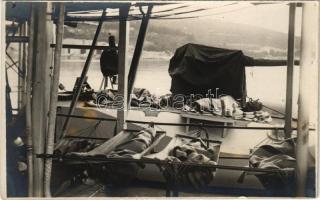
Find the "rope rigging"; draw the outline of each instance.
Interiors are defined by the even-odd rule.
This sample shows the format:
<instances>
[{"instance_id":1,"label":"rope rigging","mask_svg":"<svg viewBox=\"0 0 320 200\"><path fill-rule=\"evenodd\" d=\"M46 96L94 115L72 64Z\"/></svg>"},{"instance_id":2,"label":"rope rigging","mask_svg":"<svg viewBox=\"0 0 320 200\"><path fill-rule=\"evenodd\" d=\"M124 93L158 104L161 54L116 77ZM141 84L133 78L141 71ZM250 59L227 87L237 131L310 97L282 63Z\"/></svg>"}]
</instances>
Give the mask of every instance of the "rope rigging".
<instances>
[{"instance_id":1,"label":"rope rigging","mask_svg":"<svg viewBox=\"0 0 320 200\"><path fill-rule=\"evenodd\" d=\"M205 15L185 16L181 17L173 17L176 16L183 15L191 13L197 13L205 11L212 10L225 7L229 7L233 5L237 5L239 3L237 2L233 3L230 3L225 5L213 7L205 8L198 8L198 9L182 11L170 13L165 12L169 12L182 9L191 7L191 5L184 5L173 8L167 9L166 10L154 11L151 14L150 19L184 19L197 18L211 16L215 15L224 14L241 10L250 7L252 7L252 5L245 7L240 8L222 12L209 14ZM139 20L143 18L143 13L140 12L139 14L132 14L128 15L128 21ZM95 15L86 16L89 21L96 21L98 18L97 13L90 13L92 14L97 14ZM77 14L72 16L68 16L72 18L70 21L74 20L76 21L81 19L80 13L75 13ZM107 16L106 15L105 20L117 20L119 17L115 15L113 16ZM140 7L136 9L130 9L130 12L141 11L141 7ZM151 15L156 13L165 13L161 15ZM112 13L114 12L110 12L108 13ZM74 13L69 13L72 14ZM78 19L76 18L79 17Z\"/></svg>"}]
</instances>

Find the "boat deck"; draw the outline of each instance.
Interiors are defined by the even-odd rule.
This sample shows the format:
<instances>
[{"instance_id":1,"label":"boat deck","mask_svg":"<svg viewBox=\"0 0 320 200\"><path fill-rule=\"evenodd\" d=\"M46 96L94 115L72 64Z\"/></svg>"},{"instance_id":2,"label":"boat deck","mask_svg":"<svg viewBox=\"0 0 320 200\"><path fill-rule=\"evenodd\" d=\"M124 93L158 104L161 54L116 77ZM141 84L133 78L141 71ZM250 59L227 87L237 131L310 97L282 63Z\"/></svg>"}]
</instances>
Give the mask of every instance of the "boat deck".
<instances>
[{"instance_id":1,"label":"boat deck","mask_svg":"<svg viewBox=\"0 0 320 200\"><path fill-rule=\"evenodd\" d=\"M107 185L103 185L95 183L88 185L83 184L75 186L59 193L56 197L124 197L163 197L167 195L166 191L167 187L163 177L158 168L152 165L147 165L146 168L141 170L136 180L133 181L129 186L120 188L113 188ZM195 190L191 188L179 188L178 197L214 197L259 196L271 196L264 188L255 176L246 176L246 177L243 183L239 183L238 180L243 171L234 171L218 169L217 173L209 187L200 191ZM218 164L235 165L247 166L247 159L220 159Z\"/></svg>"},{"instance_id":2,"label":"boat deck","mask_svg":"<svg viewBox=\"0 0 320 200\"><path fill-rule=\"evenodd\" d=\"M121 196L134 197L138 196L151 197L161 197L166 196L166 185L162 174L155 165L147 164L145 168L140 171L136 181L129 187L120 190L115 188L111 189L106 186L96 184L90 185L79 185L56 196L62 197L75 196L84 197L93 196L97 197L116 196ZM248 166L248 156L252 148L268 140L267 134L272 132L272 130L213 128L206 128L209 134L209 139L221 141L219 165L223 165L244 167ZM263 187L257 178L252 175L247 176L242 184L238 180L243 171L228 170L224 169L217 169L217 173L208 190L199 192L186 189L180 190L179 195L184 197L193 196L209 197L217 196L221 197L226 196L273 196L263 189ZM231 126L246 127L283 127L284 123L284 119L274 119L271 124L250 122L242 120L235 120L231 118L213 116L194 113L189 113L173 110L161 111L155 116L148 116L143 110L134 108L128 112L127 120L133 120L153 122L176 123L203 122L215 125L227 124ZM87 106L85 102L79 102L73 115L101 118L116 119L117 114L117 110ZM84 136L90 136L106 138L111 138L114 131L115 121L104 121L89 135ZM97 124L97 120L72 118L70 122L70 128L67 134L74 135L79 135L78 131ZM156 126L157 129L166 131L166 135L173 136L179 133L186 133L186 126L162 126ZM70 102L63 101L58 103L58 113L67 114ZM139 129L148 125L135 124L129 123L128 129ZM57 130L61 130L61 125L65 117L58 116ZM196 127L190 127L190 131L198 128ZM190 118L189 122L186 118ZM230 157L226 159L222 157Z\"/></svg>"},{"instance_id":3,"label":"boat deck","mask_svg":"<svg viewBox=\"0 0 320 200\"><path fill-rule=\"evenodd\" d=\"M284 120L282 119L273 118L272 123L262 123L250 122L242 120L235 120L231 118L193 113L188 113L175 110L160 111L156 116L147 116L145 112L140 109L134 108L128 111L127 120L138 121L142 121L162 123L188 123L187 118L190 118L192 122L199 123L206 123L216 125L222 125L226 124L231 126L244 127L242 128L251 127L277 127L279 128L284 126ZM206 128L209 133L209 139L223 141L221 148L221 152L230 154L241 155L249 155L249 150L267 138L267 134L274 131L268 130L242 129L214 128ZM96 117L116 119L117 113L117 109L102 108L89 106L84 102L79 102L73 115L78 115L88 117ZM78 135L79 131L83 137L87 135L80 130L82 130L97 123L97 120L72 118L68 135ZM115 122L109 121L105 121L99 124L99 128L93 129L90 136L97 137L108 138L112 137L115 126ZM198 128L196 127L191 127L187 131L185 126L155 126L160 130L166 131L166 135L173 136L178 133L184 133ZM58 104L58 113L67 114L70 105L70 101L60 101ZM147 126L147 124L140 124L128 123L128 129L140 129ZM65 117L58 117L57 122L57 133L58 135ZM293 127L296 127L296 122L293 122ZM243 138L248 138L248 140L244 140Z\"/></svg>"}]
</instances>

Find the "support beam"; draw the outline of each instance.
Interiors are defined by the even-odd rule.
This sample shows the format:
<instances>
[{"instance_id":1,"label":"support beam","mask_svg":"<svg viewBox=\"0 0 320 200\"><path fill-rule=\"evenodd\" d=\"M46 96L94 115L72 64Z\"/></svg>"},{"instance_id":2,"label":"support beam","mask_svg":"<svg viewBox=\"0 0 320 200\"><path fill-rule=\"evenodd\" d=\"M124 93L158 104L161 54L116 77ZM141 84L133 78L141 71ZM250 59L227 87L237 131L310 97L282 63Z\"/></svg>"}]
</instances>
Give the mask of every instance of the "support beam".
<instances>
[{"instance_id":1,"label":"support beam","mask_svg":"<svg viewBox=\"0 0 320 200\"><path fill-rule=\"evenodd\" d=\"M141 22L139 33L137 39L135 48L132 60L128 77L128 105L130 105L130 101L131 101L130 95L131 95L133 90L135 81L136 73L138 69L140 59L142 51L146 33L149 21L149 18L151 14L153 6L151 5L149 6L146 14L143 13L143 18ZM143 12L141 7L140 6L141 12Z\"/></svg>"},{"instance_id":2,"label":"support beam","mask_svg":"<svg viewBox=\"0 0 320 200\"><path fill-rule=\"evenodd\" d=\"M75 86L76 90L73 96L69 111L68 110L68 115L72 115L74 111L81 92L81 89L85 81L87 73L89 69L91 61L94 51L94 47L95 47L102 27L103 21L103 19L106 15L106 10L103 10L102 15L100 19L99 24L96 31L90 50L88 55L83 69L79 80L78 85ZM66 134L69 126L70 119L71 118L67 117L62 129L62 136L63 138Z\"/></svg>"},{"instance_id":3,"label":"support beam","mask_svg":"<svg viewBox=\"0 0 320 200\"><path fill-rule=\"evenodd\" d=\"M28 54L26 76L26 133L27 143L26 141L27 148L27 152L28 172L28 197L32 197L33 195L33 158L32 131L32 123L31 102L31 94L32 82L33 64L34 42L34 21L35 15L34 6L31 7L30 17L28 23L28 36L30 39L30 41L28 45Z\"/></svg>"},{"instance_id":4,"label":"support beam","mask_svg":"<svg viewBox=\"0 0 320 200\"><path fill-rule=\"evenodd\" d=\"M56 121L57 102L58 98L58 90L60 73L61 57L62 44L64 29L64 18L65 8L63 3L59 3L57 7L59 10L59 17L58 22L56 28L56 47L54 53L54 61L53 78L51 87L50 102L48 130L46 146L46 154L53 154L54 148L54 140ZM49 158L45 160L45 170L44 185L44 189L45 197L51 197L51 189L50 185L51 181L52 165L52 160L53 159Z\"/></svg>"},{"instance_id":5,"label":"support beam","mask_svg":"<svg viewBox=\"0 0 320 200\"><path fill-rule=\"evenodd\" d=\"M18 50L18 71L21 72L19 76L18 77L18 112L21 112L22 109L24 109L26 99L25 98L25 90L26 84L25 80L26 62L26 47L25 43L19 43ZM25 22L21 22L19 25L19 37L26 37L26 26Z\"/></svg>"},{"instance_id":6,"label":"support beam","mask_svg":"<svg viewBox=\"0 0 320 200\"><path fill-rule=\"evenodd\" d=\"M29 37L25 36L6 36L6 43L28 43L29 41Z\"/></svg>"},{"instance_id":7,"label":"support beam","mask_svg":"<svg viewBox=\"0 0 320 200\"><path fill-rule=\"evenodd\" d=\"M293 87L293 81L294 61L294 53L295 47L294 43L295 37L295 17L296 3L290 3L289 10L289 23L288 38L288 42L287 63L287 71L286 92L286 100L285 115L286 113L285 120L285 135L286 139L291 137L292 129L292 107Z\"/></svg>"},{"instance_id":8,"label":"support beam","mask_svg":"<svg viewBox=\"0 0 320 200\"><path fill-rule=\"evenodd\" d=\"M124 129L126 129L126 120L128 109L127 99L128 87L127 89L128 83L128 73L129 69L128 65L128 61L127 57L128 57L129 34L129 21L127 21L128 14L130 6L129 4L127 7L121 7L119 13L120 11L119 33L119 51L118 56L119 54L118 69L118 92L119 98L123 101L122 105L123 105L121 109L118 109L117 114L117 133L118 133Z\"/></svg>"},{"instance_id":9,"label":"support beam","mask_svg":"<svg viewBox=\"0 0 320 200\"><path fill-rule=\"evenodd\" d=\"M91 45L82 45L68 44L64 44L63 43L62 48L79 49L91 49L92 47ZM107 48L109 48L109 46L105 46L97 45L95 47L94 45L94 49L97 50L103 50ZM55 48L56 44L51 44L50 46L51 48Z\"/></svg>"},{"instance_id":10,"label":"support beam","mask_svg":"<svg viewBox=\"0 0 320 200\"><path fill-rule=\"evenodd\" d=\"M312 95L317 92L311 89L317 88L313 86L317 83L317 74L315 73L318 68L318 58L319 54L317 48L319 43L318 38L319 25L318 21L319 17L319 8L316 2L307 2L303 3L302 14L302 22L301 45L301 52L300 56L301 60L300 71L299 99L298 106L298 126L297 141L296 156L297 162L296 171L296 195L299 197L306 197L306 183L308 167L308 155L309 127L310 107L313 102L313 98L317 98L317 95ZM317 112L314 108L313 112Z\"/></svg>"},{"instance_id":11,"label":"support beam","mask_svg":"<svg viewBox=\"0 0 320 200\"><path fill-rule=\"evenodd\" d=\"M260 66L264 67L269 66L287 66L288 64L287 60L282 60L266 59L258 59L258 58L256 59L248 57L249 58L248 61L250 62L246 63L246 66L253 66L255 67ZM299 60L295 60L294 63L294 65L299 65Z\"/></svg>"},{"instance_id":12,"label":"support beam","mask_svg":"<svg viewBox=\"0 0 320 200\"><path fill-rule=\"evenodd\" d=\"M25 108L26 102L26 70L27 60L26 47L27 47L26 43L22 43L22 56L21 61L22 65L21 66L23 74L23 82L22 86L23 86L22 100L22 104L23 108ZM26 37L27 35L27 23L25 22L23 22L22 27L22 32L23 36L21 37Z\"/></svg>"},{"instance_id":13,"label":"support beam","mask_svg":"<svg viewBox=\"0 0 320 200\"><path fill-rule=\"evenodd\" d=\"M20 113L22 108L22 104L23 88L23 81L24 77L22 76L18 76L18 85L17 89L18 93L17 98L17 103L18 113ZM18 71L23 72L22 57L22 43L19 43L18 46ZM19 23L19 36L22 36L22 31L23 33L22 27L22 23Z\"/></svg>"}]
</instances>

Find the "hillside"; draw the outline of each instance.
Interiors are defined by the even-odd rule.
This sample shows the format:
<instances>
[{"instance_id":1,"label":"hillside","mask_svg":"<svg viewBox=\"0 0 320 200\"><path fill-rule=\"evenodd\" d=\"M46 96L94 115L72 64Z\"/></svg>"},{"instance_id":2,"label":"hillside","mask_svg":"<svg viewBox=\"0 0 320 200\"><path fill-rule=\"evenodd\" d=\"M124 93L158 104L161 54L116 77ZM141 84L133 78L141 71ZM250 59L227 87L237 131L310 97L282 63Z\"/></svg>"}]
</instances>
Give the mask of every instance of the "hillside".
<instances>
[{"instance_id":1,"label":"hillside","mask_svg":"<svg viewBox=\"0 0 320 200\"><path fill-rule=\"evenodd\" d=\"M259 58L286 58L287 38L287 34L252 26L232 23L222 23L221 21L215 20L194 19L192 20L151 20L149 25L144 47L144 51L166 52L171 54L174 53L175 49L187 43L197 43L211 46L243 50L245 54L251 56ZM66 27L65 32L65 38L70 38L91 40L93 37L96 29L96 25L86 24L78 24L77 28ZM117 22L108 22L103 25L103 28L98 41L107 41L108 33L110 32L118 36ZM140 23L136 21L132 21L130 24L130 46L134 46L139 29ZM296 37L296 47L298 50L300 38ZM296 56L298 56L300 52L296 51Z\"/></svg>"},{"instance_id":2,"label":"hillside","mask_svg":"<svg viewBox=\"0 0 320 200\"><path fill-rule=\"evenodd\" d=\"M155 22L159 26L173 29L178 28L192 35L194 38L193 42L213 46L225 48L238 49L243 50L245 54L255 57L264 58L286 58L288 34L286 34L258 27L241 24L238 24L230 22L227 23L220 20L208 20L199 18L201 19L183 20L174 20L170 21L166 20L159 20ZM299 55L300 37L296 37L295 41L296 47L296 55L298 58Z\"/></svg>"}]
</instances>

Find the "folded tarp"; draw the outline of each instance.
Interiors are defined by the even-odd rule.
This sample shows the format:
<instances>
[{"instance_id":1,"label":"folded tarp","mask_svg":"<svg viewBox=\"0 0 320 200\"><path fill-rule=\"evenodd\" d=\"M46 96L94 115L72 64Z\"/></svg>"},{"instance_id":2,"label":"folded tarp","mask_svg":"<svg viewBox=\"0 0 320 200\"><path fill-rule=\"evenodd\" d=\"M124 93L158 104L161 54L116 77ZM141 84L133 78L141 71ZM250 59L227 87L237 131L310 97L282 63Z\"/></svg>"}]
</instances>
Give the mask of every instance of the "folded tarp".
<instances>
[{"instance_id":1,"label":"folded tarp","mask_svg":"<svg viewBox=\"0 0 320 200\"><path fill-rule=\"evenodd\" d=\"M225 94L230 95L236 99L243 99L246 95L245 66L249 58L243 54L241 50L231 50L206 46L197 44L187 44L177 49L173 57L171 58L169 68L169 73L172 78L171 91L174 95L181 94L185 95L198 94L205 96L210 88L212 90L211 94L215 94L217 88L219 88L218 95Z\"/></svg>"}]
</instances>

